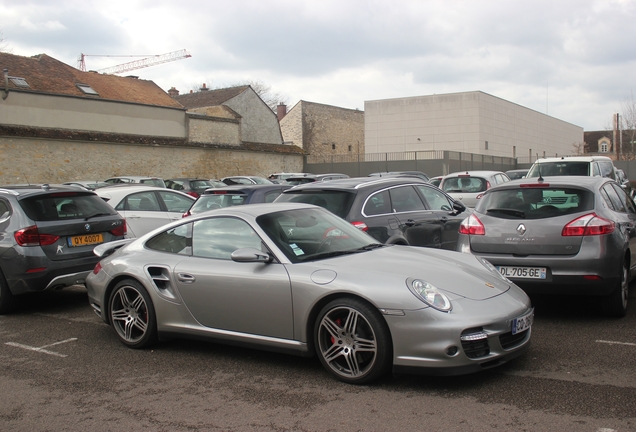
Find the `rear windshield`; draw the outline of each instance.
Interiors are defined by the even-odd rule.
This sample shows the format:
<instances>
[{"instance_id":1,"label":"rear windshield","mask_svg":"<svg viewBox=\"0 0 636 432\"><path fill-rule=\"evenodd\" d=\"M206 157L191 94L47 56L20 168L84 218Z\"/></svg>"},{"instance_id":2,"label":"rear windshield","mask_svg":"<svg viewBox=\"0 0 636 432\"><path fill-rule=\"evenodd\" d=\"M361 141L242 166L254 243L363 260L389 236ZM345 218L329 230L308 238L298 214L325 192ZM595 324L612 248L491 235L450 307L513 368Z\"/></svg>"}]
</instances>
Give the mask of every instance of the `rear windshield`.
<instances>
[{"instance_id":1,"label":"rear windshield","mask_svg":"<svg viewBox=\"0 0 636 432\"><path fill-rule=\"evenodd\" d=\"M317 180L316 179L312 177L295 178L291 177L293 178L289 178L286 180L286 184L293 185L297 185L302 184L315 182Z\"/></svg>"},{"instance_id":2,"label":"rear windshield","mask_svg":"<svg viewBox=\"0 0 636 432\"><path fill-rule=\"evenodd\" d=\"M478 177L463 176L461 177L452 177L444 179L442 186L443 190L449 193L477 193L486 191L488 187L488 183L485 179Z\"/></svg>"},{"instance_id":3,"label":"rear windshield","mask_svg":"<svg viewBox=\"0 0 636 432\"><path fill-rule=\"evenodd\" d=\"M475 208L476 212L491 216L509 219L517 218L524 219L540 219L592 210L594 206L594 195L590 190L575 188L553 187L549 188L526 188L495 190L485 194Z\"/></svg>"},{"instance_id":4,"label":"rear windshield","mask_svg":"<svg viewBox=\"0 0 636 432\"><path fill-rule=\"evenodd\" d=\"M349 212L356 194L346 191L329 190L325 191L309 191L311 192L296 191L281 194L274 202L291 202L313 204L325 208L340 217L345 218Z\"/></svg>"},{"instance_id":5,"label":"rear windshield","mask_svg":"<svg viewBox=\"0 0 636 432\"><path fill-rule=\"evenodd\" d=\"M115 215L117 214L113 208L96 195L71 192L65 192L45 195L40 195L20 200L20 204L23 209L29 218L35 221L51 221L73 219L88 218L98 215Z\"/></svg>"},{"instance_id":6,"label":"rear windshield","mask_svg":"<svg viewBox=\"0 0 636 432\"><path fill-rule=\"evenodd\" d=\"M589 162L567 161L558 161L554 162L538 163L533 166L526 176L527 177L532 177L561 176L589 176L591 175L589 171L591 165Z\"/></svg>"},{"instance_id":7,"label":"rear windshield","mask_svg":"<svg viewBox=\"0 0 636 432\"><path fill-rule=\"evenodd\" d=\"M204 194L199 197L190 210L190 214L198 213L210 210L240 205L244 204L248 196L244 194Z\"/></svg>"},{"instance_id":8,"label":"rear windshield","mask_svg":"<svg viewBox=\"0 0 636 432\"><path fill-rule=\"evenodd\" d=\"M147 184L151 185L165 188L166 187L165 182L161 179L156 178L152 179L143 179L139 182L143 184Z\"/></svg>"}]
</instances>

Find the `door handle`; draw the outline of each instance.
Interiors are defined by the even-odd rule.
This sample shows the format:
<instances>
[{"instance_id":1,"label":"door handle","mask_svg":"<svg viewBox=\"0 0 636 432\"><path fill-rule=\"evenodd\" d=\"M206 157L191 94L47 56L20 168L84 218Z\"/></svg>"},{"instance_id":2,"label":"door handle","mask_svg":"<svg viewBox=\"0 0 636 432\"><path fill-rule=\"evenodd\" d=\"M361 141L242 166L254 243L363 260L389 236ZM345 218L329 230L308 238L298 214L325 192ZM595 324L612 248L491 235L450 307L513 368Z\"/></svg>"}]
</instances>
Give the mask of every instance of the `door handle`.
<instances>
[{"instance_id":1,"label":"door handle","mask_svg":"<svg viewBox=\"0 0 636 432\"><path fill-rule=\"evenodd\" d=\"M415 225L415 221L411 220L413 219L408 219L405 223L405 225L409 227L413 227Z\"/></svg>"},{"instance_id":2,"label":"door handle","mask_svg":"<svg viewBox=\"0 0 636 432\"><path fill-rule=\"evenodd\" d=\"M196 279L193 275L185 273L178 273L177 276L177 278L179 281L180 282L188 284L194 283L196 280Z\"/></svg>"}]
</instances>

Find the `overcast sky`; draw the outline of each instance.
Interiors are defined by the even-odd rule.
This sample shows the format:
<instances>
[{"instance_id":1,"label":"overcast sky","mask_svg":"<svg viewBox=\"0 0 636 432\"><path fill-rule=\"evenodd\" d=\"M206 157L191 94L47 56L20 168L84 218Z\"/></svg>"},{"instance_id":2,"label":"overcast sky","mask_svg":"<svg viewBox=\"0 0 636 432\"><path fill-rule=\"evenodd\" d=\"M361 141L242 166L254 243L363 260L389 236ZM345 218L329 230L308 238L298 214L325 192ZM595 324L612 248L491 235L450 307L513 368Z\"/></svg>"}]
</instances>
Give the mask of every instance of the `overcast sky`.
<instances>
[{"instance_id":1,"label":"overcast sky","mask_svg":"<svg viewBox=\"0 0 636 432\"><path fill-rule=\"evenodd\" d=\"M125 1L59 0L0 0L0 21L4 50L18 55L31 56L43 53L75 67L80 53L86 54L87 69L99 69L131 61L137 58L94 56L155 55L186 49L193 57L128 72L153 81L166 91L174 86L183 94L205 83L213 89L248 81L261 81L286 98L289 107L302 100L355 109L364 109L364 101L479 90L579 126L588 131L610 128L612 115L636 97L636 0L329 0L180 0Z\"/></svg>"}]
</instances>

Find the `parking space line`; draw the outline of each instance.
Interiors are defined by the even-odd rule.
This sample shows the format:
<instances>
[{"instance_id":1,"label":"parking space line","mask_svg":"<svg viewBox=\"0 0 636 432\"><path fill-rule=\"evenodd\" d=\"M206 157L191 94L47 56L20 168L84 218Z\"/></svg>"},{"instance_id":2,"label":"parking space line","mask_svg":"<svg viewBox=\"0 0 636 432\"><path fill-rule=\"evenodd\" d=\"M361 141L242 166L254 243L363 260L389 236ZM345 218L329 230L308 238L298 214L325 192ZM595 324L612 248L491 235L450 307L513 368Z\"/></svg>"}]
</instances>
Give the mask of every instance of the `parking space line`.
<instances>
[{"instance_id":1,"label":"parking space line","mask_svg":"<svg viewBox=\"0 0 636 432\"><path fill-rule=\"evenodd\" d=\"M66 340L57 342L47 345L40 347L33 347L13 342L8 342L4 344L25 349L32 351L41 352L43 353L60 357L67 357L67 355L62 354L52 351L47 350L46 348L65 343L78 340L76 338L71 338Z\"/></svg>"},{"instance_id":2,"label":"parking space line","mask_svg":"<svg viewBox=\"0 0 636 432\"><path fill-rule=\"evenodd\" d=\"M615 341L596 340L597 343L601 343L612 344L621 345L636 346L636 343L621 342Z\"/></svg>"}]
</instances>

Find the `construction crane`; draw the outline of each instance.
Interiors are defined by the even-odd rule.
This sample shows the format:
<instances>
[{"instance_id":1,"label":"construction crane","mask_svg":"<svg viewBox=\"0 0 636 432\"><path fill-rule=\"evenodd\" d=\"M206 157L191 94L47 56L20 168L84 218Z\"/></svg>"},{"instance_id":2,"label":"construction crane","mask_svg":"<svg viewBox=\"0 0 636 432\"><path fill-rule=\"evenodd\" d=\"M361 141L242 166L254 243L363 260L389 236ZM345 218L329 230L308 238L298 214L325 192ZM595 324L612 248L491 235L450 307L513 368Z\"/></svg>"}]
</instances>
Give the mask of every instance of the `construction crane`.
<instances>
[{"instance_id":1,"label":"construction crane","mask_svg":"<svg viewBox=\"0 0 636 432\"><path fill-rule=\"evenodd\" d=\"M191 55L185 50L176 51L164 54L147 56L139 55L117 56L119 55L93 55L81 53L78 57L78 64L77 68L83 71L86 71L85 57L88 56L111 57L147 57L142 59L133 61L107 68L97 70L97 72L108 74L121 74L132 70L149 67L168 62L191 57Z\"/></svg>"}]
</instances>

